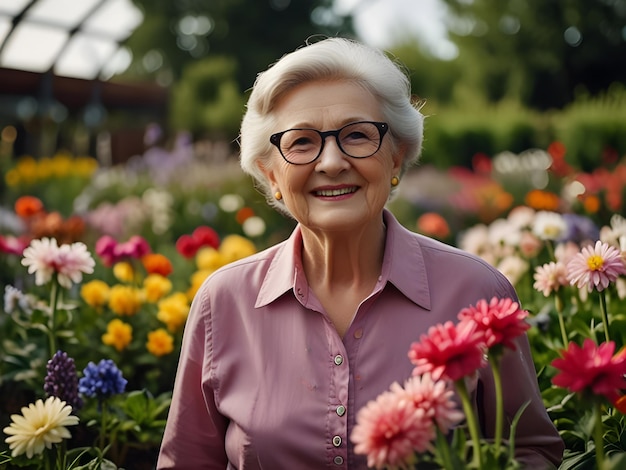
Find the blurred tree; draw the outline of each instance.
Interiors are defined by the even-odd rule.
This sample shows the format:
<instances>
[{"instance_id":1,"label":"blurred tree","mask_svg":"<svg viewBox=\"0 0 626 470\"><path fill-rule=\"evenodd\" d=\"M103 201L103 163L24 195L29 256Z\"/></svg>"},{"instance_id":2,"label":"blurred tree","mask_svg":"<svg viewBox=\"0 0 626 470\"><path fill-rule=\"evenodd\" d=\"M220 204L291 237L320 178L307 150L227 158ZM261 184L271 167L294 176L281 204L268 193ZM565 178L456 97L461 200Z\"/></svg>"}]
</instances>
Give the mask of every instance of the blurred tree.
<instances>
[{"instance_id":1,"label":"blurred tree","mask_svg":"<svg viewBox=\"0 0 626 470\"><path fill-rule=\"evenodd\" d=\"M198 134L232 141L236 136L243 110L245 92L251 88L258 72L265 69L282 55L304 44L305 40L313 35L332 36L353 36L352 20L350 16L338 16L332 9L332 0L132 0L143 11L144 21L126 43L133 53L133 61L124 78L152 79L165 86L172 86L170 125L178 129L185 128Z\"/></svg>"},{"instance_id":2,"label":"blurred tree","mask_svg":"<svg viewBox=\"0 0 626 470\"><path fill-rule=\"evenodd\" d=\"M598 93L606 89L614 82L626 83L626 0L444 0L453 13L450 29L452 39L459 48L458 62L463 73L460 78L470 89L482 90L489 102L514 97L537 109L560 108L572 101L579 92Z\"/></svg>"},{"instance_id":3,"label":"blurred tree","mask_svg":"<svg viewBox=\"0 0 626 470\"><path fill-rule=\"evenodd\" d=\"M144 22L134 33L127 43L135 58L128 74L143 77L152 76L162 83L168 84L180 78L186 65L206 57L216 55L231 57L235 59L238 65L233 71L240 90L246 90L251 87L258 72L266 68L283 54L302 45L307 38L313 35L353 35L352 17L337 16L332 9L333 0L132 0L144 13Z\"/></svg>"}]
</instances>

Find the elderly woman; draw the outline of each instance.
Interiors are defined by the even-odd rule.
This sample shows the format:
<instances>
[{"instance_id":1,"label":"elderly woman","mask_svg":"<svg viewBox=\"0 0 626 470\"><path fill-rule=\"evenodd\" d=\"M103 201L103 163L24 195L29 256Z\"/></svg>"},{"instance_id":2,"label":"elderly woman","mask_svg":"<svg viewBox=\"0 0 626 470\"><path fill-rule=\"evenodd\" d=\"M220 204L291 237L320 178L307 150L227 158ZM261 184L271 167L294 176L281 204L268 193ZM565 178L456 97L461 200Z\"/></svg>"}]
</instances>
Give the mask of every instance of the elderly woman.
<instances>
[{"instance_id":1,"label":"elderly woman","mask_svg":"<svg viewBox=\"0 0 626 470\"><path fill-rule=\"evenodd\" d=\"M423 116L411 99L408 79L401 69L380 51L346 39L335 38L318 41L285 56L257 78L241 128L241 166L252 175L273 206L299 222L289 239L260 253L220 269L203 284L193 303L186 328L170 412L158 462L158 469L366 469L366 456L355 454L350 438L357 412L395 382L404 383L414 368L407 356L410 345L432 325L455 320L459 311L482 299L517 297L512 287L498 271L474 256L404 229L385 206L407 168L418 159L422 141ZM517 457L526 467L551 468L561 460L563 445L542 404L526 336L520 338L517 349L507 354L502 365L506 414L509 421L526 401L530 401L516 430ZM494 434L494 389L490 369L482 369L472 394L481 418L482 432L488 437Z\"/></svg>"}]
</instances>

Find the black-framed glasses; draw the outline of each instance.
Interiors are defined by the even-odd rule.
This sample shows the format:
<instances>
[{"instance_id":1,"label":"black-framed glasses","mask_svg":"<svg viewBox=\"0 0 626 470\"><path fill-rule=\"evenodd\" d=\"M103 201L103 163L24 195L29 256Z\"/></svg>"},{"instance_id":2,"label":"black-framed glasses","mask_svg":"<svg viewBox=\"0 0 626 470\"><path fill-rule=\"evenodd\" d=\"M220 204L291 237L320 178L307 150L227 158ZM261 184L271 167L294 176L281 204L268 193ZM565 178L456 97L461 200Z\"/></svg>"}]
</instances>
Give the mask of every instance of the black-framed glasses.
<instances>
[{"instance_id":1,"label":"black-framed glasses","mask_svg":"<svg viewBox=\"0 0 626 470\"><path fill-rule=\"evenodd\" d=\"M380 149L383 138L390 128L385 122L360 121L348 124L336 130L322 131L309 128L296 128L283 131L270 136L270 142L277 147L283 158L289 163L296 165L304 165L314 161L321 155L327 137L334 136L340 150L349 157L356 158L366 158L372 156Z\"/></svg>"}]
</instances>

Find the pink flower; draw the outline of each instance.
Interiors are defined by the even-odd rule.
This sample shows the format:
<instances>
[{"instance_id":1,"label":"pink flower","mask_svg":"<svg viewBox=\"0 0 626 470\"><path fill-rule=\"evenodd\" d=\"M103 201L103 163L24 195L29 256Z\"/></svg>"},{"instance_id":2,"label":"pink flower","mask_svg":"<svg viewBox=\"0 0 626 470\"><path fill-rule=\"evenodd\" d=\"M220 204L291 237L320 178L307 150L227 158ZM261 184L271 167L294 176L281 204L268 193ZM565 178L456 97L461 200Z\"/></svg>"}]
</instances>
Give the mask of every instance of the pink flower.
<instances>
[{"instance_id":1,"label":"pink flower","mask_svg":"<svg viewBox=\"0 0 626 470\"><path fill-rule=\"evenodd\" d=\"M399 395L405 394L407 400L412 401L415 407L419 409L423 409L428 416L435 421L441 432L445 435L454 427L464 419L464 414L458 409L457 404L454 400L454 391L450 386L450 382L441 380L435 381L428 372L420 376L416 376L412 377L406 381L403 389L399 384L395 383L391 386L391 390Z\"/></svg>"},{"instance_id":2,"label":"pink flower","mask_svg":"<svg viewBox=\"0 0 626 470\"><path fill-rule=\"evenodd\" d=\"M626 389L626 349L623 349L613 356L615 348L615 343L611 341L603 343L597 346L592 339L586 338L582 348L575 343L571 342L566 350L562 352L562 357L552 361L551 365L560 371L552 380L552 383L559 387L566 388L572 392L590 391L597 395L604 395L612 404L620 397L620 390Z\"/></svg>"},{"instance_id":3,"label":"pink flower","mask_svg":"<svg viewBox=\"0 0 626 470\"><path fill-rule=\"evenodd\" d=\"M151 249L147 241L142 236L134 235L126 242L117 244L114 250L115 256L119 259L128 258L141 259L145 255L151 253Z\"/></svg>"},{"instance_id":4,"label":"pink flower","mask_svg":"<svg viewBox=\"0 0 626 470\"><path fill-rule=\"evenodd\" d=\"M575 285L579 288L587 287L590 293L594 288L598 291L604 290L621 275L626 273L626 267L622 259L620 251L614 247L598 240L594 246L586 246L568 262L567 266L568 270L568 279L571 285Z\"/></svg>"},{"instance_id":5,"label":"pink flower","mask_svg":"<svg viewBox=\"0 0 626 470\"><path fill-rule=\"evenodd\" d=\"M423 452L432 450L432 442L436 436L436 431L432 421L424 409L415 407L412 401L406 399L404 393L395 393L391 391L387 391L379 395L375 401L371 401L357 413L355 426L350 437L355 446L353 451L357 454L367 455L367 466L379 469L390 467L396 467L405 468L415 460L415 452Z\"/></svg>"},{"instance_id":6,"label":"pink flower","mask_svg":"<svg viewBox=\"0 0 626 470\"><path fill-rule=\"evenodd\" d=\"M525 320L528 315L527 311L520 309L518 303L509 298L500 299L493 297L489 303L483 299L479 300L476 305L464 309L459 313L458 317L461 322L475 322L479 331L484 332L485 343L488 348L492 348L498 345L502 345L510 349L517 349L513 341L516 337L520 336L531 327Z\"/></svg>"},{"instance_id":7,"label":"pink flower","mask_svg":"<svg viewBox=\"0 0 626 470\"><path fill-rule=\"evenodd\" d=\"M561 287L569 284L567 277L567 269L564 263L558 262L550 262L537 267L533 276L535 280L533 287L538 291L542 292L545 297L547 297L553 292L558 291Z\"/></svg>"},{"instance_id":8,"label":"pink flower","mask_svg":"<svg viewBox=\"0 0 626 470\"><path fill-rule=\"evenodd\" d=\"M23 252L22 265L28 266L28 272L35 275L35 284L42 285L48 283L56 273L60 285L68 289L72 287L72 282L79 283L82 279L82 273L92 273L95 263L85 244L80 242L58 246L55 238L43 238L34 240Z\"/></svg>"},{"instance_id":9,"label":"pink flower","mask_svg":"<svg viewBox=\"0 0 626 470\"><path fill-rule=\"evenodd\" d=\"M112 237L108 235L104 235L97 240L95 247L95 251L97 255L101 258L105 266L110 267L118 261L115 255L115 248L117 245L117 241Z\"/></svg>"},{"instance_id":10,"label":"pink flower","mask_svg":"<svg viewBox=\"0 0 626 470\"><path fill-rule=\"evenodd\" d=\"M445 379L455 381L472 374L478 369L486 365L484 357L484 334L477 329L477 325L472 322L465 322L456 326L449 321L444 324L438 324L429 328L427 335L421 335L420 342L415 342L411 345L408 355L412 363L416 366L413 371L413 375L420 375L429 371L434 380Z\"/></svg>"}]
</instances>

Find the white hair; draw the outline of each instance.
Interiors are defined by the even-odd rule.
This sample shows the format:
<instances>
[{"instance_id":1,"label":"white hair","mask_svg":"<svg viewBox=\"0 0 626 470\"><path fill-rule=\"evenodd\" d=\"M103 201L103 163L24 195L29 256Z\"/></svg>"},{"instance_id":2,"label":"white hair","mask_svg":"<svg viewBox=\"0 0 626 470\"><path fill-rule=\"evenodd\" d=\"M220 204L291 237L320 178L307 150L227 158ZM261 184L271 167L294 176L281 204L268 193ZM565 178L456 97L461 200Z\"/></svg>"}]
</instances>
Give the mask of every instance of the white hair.
<instances>
[{"instance_id":1,"label":"white hair","mask_svg":"<svg viewBox=\"0 0 626 470\"><path fill-rule=\"evenodd\" d=\"M278 100L288 91L301 84L321 80L349 80L364 87L378 99L384 119L389 125L394 145L404 145L407 150L401 168L401 175L411 165L418 161L422 146L424 117L420 110L421 104L412 101L409 78L404 68L379 50L350 39L340 38L328 38L307 45L284 56L257 77L247 104L247 109L242 121L239 138L240 148L240 163L243 170L253 178L270 205L289 216L285 205L272 196L270 186L265 176L258 166L259 161L268 169L272 146L269 140L270 135L280 130L275 128L276 120L272 112Z\"/></svg>"}]
</instances>

